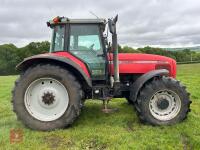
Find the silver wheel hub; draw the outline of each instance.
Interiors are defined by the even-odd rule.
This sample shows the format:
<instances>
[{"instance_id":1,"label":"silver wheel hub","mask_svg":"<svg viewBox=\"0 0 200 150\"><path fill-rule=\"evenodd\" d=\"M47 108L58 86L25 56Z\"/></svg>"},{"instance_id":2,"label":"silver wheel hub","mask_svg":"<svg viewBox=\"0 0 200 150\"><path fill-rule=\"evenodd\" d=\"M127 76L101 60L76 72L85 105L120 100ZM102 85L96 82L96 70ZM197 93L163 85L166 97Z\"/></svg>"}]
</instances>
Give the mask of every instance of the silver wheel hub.
<instances>
[{"instance_id":1,"label":"silver wheel hub","mask_svg":"<svg viewBox=\"0 0 200 150\"><path fill-rule=\"evenodd\" d=\"M174 92L170 90L166 89L167 90L161 90L155 93L151 98L149 103L149 107L150 111L154 118L159 119L157 120L165 121L170 120L177 116L181 108L181 101L179 96Z\"/></svg>"},{"instance_id":2,"label":"silver wheel hub","mask_svg":"<svg viewBox=\"0 0 200 150\"><path fill-rule=\"evenodd\" d=\"M32 82L27 89L25 93L24 100L25 106L28 112L35 118L41 121L52 121L57 119L61 117L65 112L68 106L69 100L68 92L67 91L63 84L56 80L52 78L41 78Z\"/></svg>"}]
</instances>

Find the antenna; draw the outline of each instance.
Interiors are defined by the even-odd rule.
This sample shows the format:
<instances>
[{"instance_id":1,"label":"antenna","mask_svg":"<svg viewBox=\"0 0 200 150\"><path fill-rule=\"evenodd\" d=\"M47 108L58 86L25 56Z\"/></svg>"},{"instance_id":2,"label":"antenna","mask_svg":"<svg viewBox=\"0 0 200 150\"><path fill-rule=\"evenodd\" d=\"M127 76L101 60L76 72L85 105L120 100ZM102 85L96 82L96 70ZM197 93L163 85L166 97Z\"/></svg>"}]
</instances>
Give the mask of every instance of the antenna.
<instances>
[{"instance_id":1,"label":"antenna","mask_svg":"<svg viewBox=\"0 0 200 150\"><path fill-rule=\"evenodd\" d=\"M89 13L96 17L98 20L99 18L96 14L91 11L89 11Z\"/></svg>"}]
</instances>

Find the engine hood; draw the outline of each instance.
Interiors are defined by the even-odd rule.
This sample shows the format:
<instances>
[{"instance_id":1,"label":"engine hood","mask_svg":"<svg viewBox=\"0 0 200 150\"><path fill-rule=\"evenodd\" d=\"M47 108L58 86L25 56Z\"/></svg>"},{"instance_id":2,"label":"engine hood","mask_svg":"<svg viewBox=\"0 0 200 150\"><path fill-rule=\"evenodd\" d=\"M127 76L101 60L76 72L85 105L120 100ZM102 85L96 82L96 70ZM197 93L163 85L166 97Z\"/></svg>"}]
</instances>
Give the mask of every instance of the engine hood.
<instances>
[{"instance_id":1,"label":"engine hood","mask_svg":"<svg viewBox=\"0 0 200 150\"><path fill-rule=\"evenodd\" d=\"M175 77L176 75L176 61L173 59L168 57L157 55L150 54L134 53L120 53L118 54L119 64L119 73L137 73L142 74L148 72L152 70L159 69L165 69L169 70L170 74L170 76ZM113 72L113 67L112 63L113 59L113 55L111 53L108 58L110 62L111 66L111 72Z\"/></svg>"}]
</instances>

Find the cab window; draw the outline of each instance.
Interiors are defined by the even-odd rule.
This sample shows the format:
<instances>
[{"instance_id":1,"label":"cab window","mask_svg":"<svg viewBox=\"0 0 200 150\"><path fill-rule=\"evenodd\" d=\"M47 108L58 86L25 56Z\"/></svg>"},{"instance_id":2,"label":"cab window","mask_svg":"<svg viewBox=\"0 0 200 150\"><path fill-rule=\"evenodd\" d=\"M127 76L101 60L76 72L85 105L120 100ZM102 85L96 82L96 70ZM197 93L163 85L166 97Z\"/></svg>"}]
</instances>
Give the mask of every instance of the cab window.
<instances>
[{"instance_id":1,"label":"cab window","mask_svg":"<svg viewBox=\"0 0 200 150\"><path fill-rule=\"evenodd\" d=\"M54 27L53 30L53 34L51 44L51 48L50 48L52 52L57 51L63 51L64 49L64 32L65 26L63 25L58 25Z\"/></svg>"},{"instance_id":2,"label":"cab window","mask_svg":"<svg viewBox=\"0 0 200 150\"><path fill-rule=\"evenodd\" d=\"M99 29L97 25L71 25L70 43L70 48L69 46L70 51L85 50L94 51L99 54L102 54L103 52L103 50L101 46L101 42L99 34Z\"/></svg>"}]
</instances>

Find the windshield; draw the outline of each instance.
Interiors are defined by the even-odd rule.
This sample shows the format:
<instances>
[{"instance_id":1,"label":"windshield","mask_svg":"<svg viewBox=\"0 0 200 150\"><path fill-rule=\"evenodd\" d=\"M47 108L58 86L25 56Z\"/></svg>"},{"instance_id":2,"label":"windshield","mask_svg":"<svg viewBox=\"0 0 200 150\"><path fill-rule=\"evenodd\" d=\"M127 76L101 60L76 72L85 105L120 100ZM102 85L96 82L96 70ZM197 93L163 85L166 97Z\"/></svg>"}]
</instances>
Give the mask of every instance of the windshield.
<instances>
[{"instance_id":1,"label":"windshield","mask_svg":"<svg viewBox=\"0 0 200 150\"><path fill-rule=\"evenodd\" d=\"M64 32L65 30L64 25L58 25L54 27L53 30L53 34L51 42L51 46L50 51L52 52L59 51L63 51L64 47Z\"/></svg>"}]
</instances>

